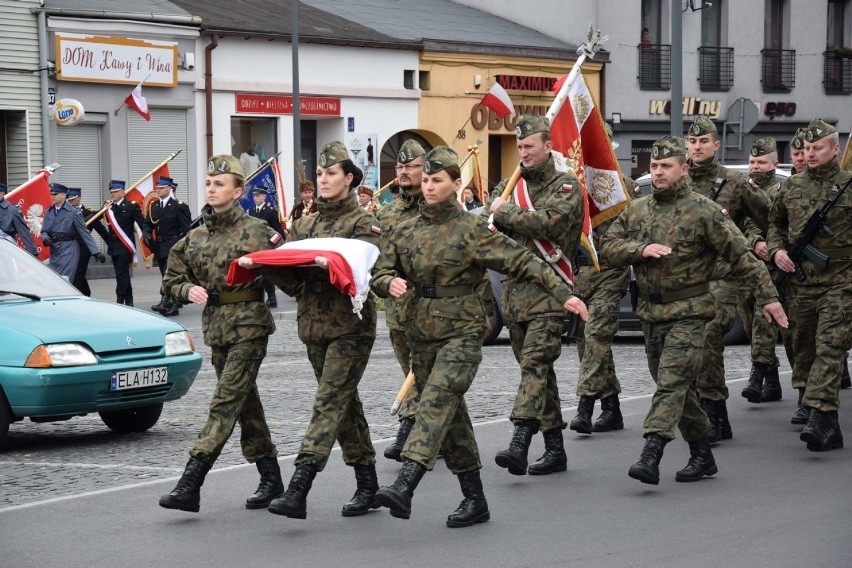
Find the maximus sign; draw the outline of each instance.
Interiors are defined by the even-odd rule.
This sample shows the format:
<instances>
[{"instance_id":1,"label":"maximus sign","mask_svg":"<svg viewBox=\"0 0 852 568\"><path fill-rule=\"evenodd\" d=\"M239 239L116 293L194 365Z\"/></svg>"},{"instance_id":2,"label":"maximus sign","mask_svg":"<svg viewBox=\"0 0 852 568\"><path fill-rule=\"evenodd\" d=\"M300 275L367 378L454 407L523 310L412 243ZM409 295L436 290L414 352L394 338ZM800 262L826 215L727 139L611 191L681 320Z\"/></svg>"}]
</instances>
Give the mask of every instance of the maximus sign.
<instances>
[{"instance_id":1,"label":"maximus sign","mask_svg":"<svg viewBox=\"0 0 852 568\"><path fill-rule=\"evenodd\" d=\"M177 43L157 42L134 39L92 36L73 36L56 34L55 40L57 80L71 81L135 85L144 80L146 86L174 87L177 83L177 71L178 47Z\"/></svg>"}]
</instances>

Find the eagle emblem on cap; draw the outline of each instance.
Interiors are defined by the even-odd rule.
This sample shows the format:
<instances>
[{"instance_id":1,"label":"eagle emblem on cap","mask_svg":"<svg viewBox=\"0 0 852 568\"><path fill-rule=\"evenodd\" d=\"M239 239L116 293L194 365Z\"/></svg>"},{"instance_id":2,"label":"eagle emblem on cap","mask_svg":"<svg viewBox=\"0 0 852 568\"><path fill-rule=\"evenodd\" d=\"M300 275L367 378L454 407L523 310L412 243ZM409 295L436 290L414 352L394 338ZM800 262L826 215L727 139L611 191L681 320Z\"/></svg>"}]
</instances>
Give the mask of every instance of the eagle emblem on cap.
<instances>
[{"instance_id":1,"label":"eagle emblem on cap","mask_svg":"<svg viewBox=\"0 0 852 568\"><path fill-rule=\"evenodd\" d=\"M758 156L758 149L755 147L754 146L751 150L751 155L754 156Z\"/></svg>"},{"instance_id":2,"label":"eagle emblem on cap","mask_svg":"<svg viewBox=\"0 0 852 568\"><path fill-rule=\"evenodd\" d=\"M659 148L655 146L655 147L652 148L652 157L657 158L659 155Z\"/></svg>"},{"instance_id":3,"label":"eagle emblem on cap","mask_svg":"<svg viewBox=\"0 0 852 568\"><path fill-rule=\"evenodd\" d=\"M405 162L407 157L405 151L403 150L399 152L398 157L398 162Z\"/></svg>"},{"instance_id":4,"label":"eagle emblem on cap","mask_svg":"<svg viewBox=\"0 0 852 568\"><path fill-rule=\"evenodd\" d=\"M208 165L208 172L216 171L215 170L215 163L213 160L209 160Z\"/></svg>"},{"instance_id":5,"label":"eagle emblem on cap","mask_svg":"<svg viewBox=\"0 0 852 568\"><path fill-rule=\"evenodd\" d=\"M516 135L517 137L521 137L523 134L523 130L521 126L519 125L518 124L515 128Z\"/></svg>"},{"instance_id":6,"label":"eagle emblem on cap","mask_svg":"<svg viewBox=\"0 0 852 568\"><path fill-rule=\"evenodd\" d=\"M218 165L218 170L223 173L227 173L230 172L230 167L227 161L223 160L221 160L219 166Z\"/></svg>"},{"instance_id":7,"label":"eagle emblem on cap","mask_svg":"<svg viewBox=\"0 0 852 568\"><path fill-rule=\"evenodd\" d=\"M321 153L318 159L318 162L321 167L325 167L326 161L327 163L327 158L326 154L322 153Z\"/></svg>"},{"instance_id":8,"label":"eagle emblem on cap","mask_svg":"<svg viewBox=\"0 0 852 568\"><path fill-rule=\"evenodd\" d=\"M423 168L424 172L429 173L431 173L432 167L430 162L426 161L423 166Z\"/></svg>"},{"instance_id":9,"label":"eagle emblem on cap","mask_svg":"<svg viewBox=\"0 0 852 568\"><path fill-rule=\"evenodd\" d=\"M690 130L689 130L691 134L696 135L700 134L700 129L699 125L694 123L690 128Z\"/></svg>"}]
</instances>

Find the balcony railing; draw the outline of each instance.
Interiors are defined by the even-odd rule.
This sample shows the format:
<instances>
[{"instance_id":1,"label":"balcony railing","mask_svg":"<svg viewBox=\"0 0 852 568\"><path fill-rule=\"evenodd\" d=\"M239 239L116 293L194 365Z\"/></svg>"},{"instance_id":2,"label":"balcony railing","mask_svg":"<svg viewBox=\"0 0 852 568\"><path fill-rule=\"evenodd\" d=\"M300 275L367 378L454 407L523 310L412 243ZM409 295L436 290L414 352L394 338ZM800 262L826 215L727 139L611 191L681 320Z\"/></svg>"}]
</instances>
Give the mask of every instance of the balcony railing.
<instances>
[{"instance_id":1,"label":"balcony railing","mask_svg":"<svg viewBox=\"0 0 852 568\"><path fill-rule=\"evenodd\" d=\"M669 90L671 86L671 45L661 44L639 44L638 49L638 79L641 90Z\"/></svg>"},{"instance_id":2,"label":"balcony railing","mask_svg":"<svg viewBox=\"0 0 852 568\"><path fill-rule=\"evenodd\" d=\"M728 91L734 85L734 48L722 47L699 47L699 82L701 91Z\"/></svg>"},{"instance_id":3,"label":"balcony railing","mask_svg":"<svg viewBox=\"0 0 852 568\"><path fill-rule=\"evenodd\" d=\"M764 93L785 93L790 92L795 85L795 50L765 49L761 50L762 60L762 73L761 80Z\"/></svg>"},{"instance_id":4,"label":"balcony railing","mask_svg":"<svg viewBox=\"0 0 852 568\"><path fill-rule=\"evenodd\" d=\"M852 54L846 51L840 52L837 50L828 50L824 52L824 89L826 94L848 94L852 93Z\"/></svg>"}]
</instances>

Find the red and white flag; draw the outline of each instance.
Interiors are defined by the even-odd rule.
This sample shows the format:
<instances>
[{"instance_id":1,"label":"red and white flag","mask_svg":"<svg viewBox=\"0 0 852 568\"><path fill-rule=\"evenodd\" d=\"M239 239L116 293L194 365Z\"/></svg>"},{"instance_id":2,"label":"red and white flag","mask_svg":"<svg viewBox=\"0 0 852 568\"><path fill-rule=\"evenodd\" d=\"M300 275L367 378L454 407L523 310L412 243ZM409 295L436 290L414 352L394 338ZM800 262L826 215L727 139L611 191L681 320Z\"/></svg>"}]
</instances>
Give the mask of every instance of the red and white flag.
<instances>
[{"instance_id":1,"label":"red and white flag","mask_svg":"<svg viewBox=\"0 0 852 568\"><path fill-rule=\"evenodd\" d=\"M53 205L48 179L52 172L48 168L38 171L37 175L6 195L6 200L19 208L38 250L40 259L45 260L49 257L50 251L48 247L44 247L41 241L40 235L45 212ZM21 239L17 236L18 246L25 248Z\"/></svg>"},{"instance_id":2,"label":"red and white flag","mask_svg":"<svg viewBox=\"0 0 852 568\"><path fill-rule=\"evenodd\" d=\"M167 177L171 177L167 163L153 173L129 189L125 194L125 198L136 203L142 211L144 217L148 217L150 206L158 197L154 189L156 185L156 181L162 176ZM152 264L153 253L141 237L141 227L136 227L136 237L134 241L138 241L143 260L146 265Z\"/></svg>"},{"instance_id":3,"label":"red and white flag","mask_svg":"<svg viewBox=\"0 0 852 568\"><path fill-rule=\"evenodd\" d=\"M495 82L488 90L485 95L480 104L491 110L501 118L509 116L514 117L515 113L514 106L508 94L500 84Z\"/></svg>"},{"instance_id":4,"label":"red and white flag","mask_svg":"<svg viewBox=\"0 0 852 568\"><path fill-rule=\"evenodd\" d=\"M125 99L125 104L136 111L144 120L149 121L151 117L147 102L145 98L142 94L142 80Z\"/></svg>"}]
</instances>

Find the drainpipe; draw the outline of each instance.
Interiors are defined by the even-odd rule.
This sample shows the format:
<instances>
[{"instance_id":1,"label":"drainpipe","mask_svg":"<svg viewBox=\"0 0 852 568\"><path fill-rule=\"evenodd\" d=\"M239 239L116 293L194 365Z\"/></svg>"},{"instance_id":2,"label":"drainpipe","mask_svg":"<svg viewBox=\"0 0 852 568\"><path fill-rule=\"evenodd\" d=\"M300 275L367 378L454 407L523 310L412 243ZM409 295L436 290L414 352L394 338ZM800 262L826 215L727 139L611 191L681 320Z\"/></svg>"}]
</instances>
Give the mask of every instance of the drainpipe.
<instances>
[{"instance_id":1,"label":"drainpipe","mask_svg":"<svg viewBox=\"0 0 852 568\"><path fill-rule=\"evenodd\" d=\"M218 40L215 34L211 36L211 41L205 48L205 96L206 110L205 114L206 126L206 135L207 157L213 156L213 122L212 99L212 50L218 46Z\"/></svg>"},{"instance_id":2,"label":"drainpipe","mask_svg":"<svg viewBox=\"0 0 852 568\"><path fill-rule=\"evenodd\" d=\"M41 97L40 102L42 122L41 126L42 130L43 158L44 164L50 164L54 162L54 157L49 114L48 87L48 56L46 22L46 15L44 10L37 11L37 27L39 59L39 77Z\"/></svg>"}]
</instances>

